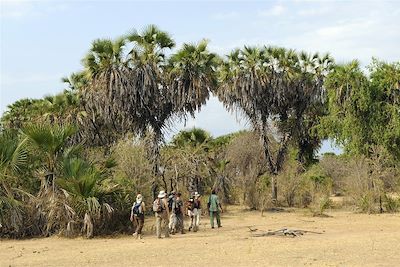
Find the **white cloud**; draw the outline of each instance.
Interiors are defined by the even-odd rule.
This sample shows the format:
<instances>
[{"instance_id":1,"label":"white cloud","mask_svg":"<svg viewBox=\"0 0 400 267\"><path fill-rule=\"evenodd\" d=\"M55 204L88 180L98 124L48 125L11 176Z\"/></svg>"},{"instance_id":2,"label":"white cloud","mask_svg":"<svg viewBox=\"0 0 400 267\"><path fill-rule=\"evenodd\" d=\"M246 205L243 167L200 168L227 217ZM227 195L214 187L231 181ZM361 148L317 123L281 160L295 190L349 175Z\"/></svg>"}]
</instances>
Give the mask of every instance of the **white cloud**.
<instances>
[{"instance_id":1,"label":"white cloud","mask_svg":"<svg viewBox=\"0 0 400 267\"><path fill-rule=\"evenodd\" d=\"M68 7L66 3L58 2L53 2L46 0L41 1L7 0L1 0L0 17L2 19L20 20L22 19L34 17L40 17L44 15L51 14L62 11L66 10Z\"/></svg>"},{"instance_id":2,"label":"white cloud","mask_svg":"<svg viewBox=\"0 0 400 267\"><path fill-rule=\"evenodd\" d=\"M286 9L283 5L279 4L276 5L269 9L258 12L258 15L261 16L279 16L283 14L286 10Z\"/></svg>"},{"instance_id":3,"label":"white cloud","mask_svg":"<svg viewBox=\"0 0 400 267\"><path fill-rule=\"evenodd\" d=\"M330 52L335 58L340 63L349 61L353 59L359 59L363 65L369 64L372 57L377 57L384 60L395 61L400 59L400 52L396 47L400 39L400 34L395 24L391 23L391 19L387 20L381 17L365 16L366 17L352 19L339 22L335 21L328 25L312 29L293 35L282 40L282 43L287 46L308 51Z\"/></svg>"}]
</instances>

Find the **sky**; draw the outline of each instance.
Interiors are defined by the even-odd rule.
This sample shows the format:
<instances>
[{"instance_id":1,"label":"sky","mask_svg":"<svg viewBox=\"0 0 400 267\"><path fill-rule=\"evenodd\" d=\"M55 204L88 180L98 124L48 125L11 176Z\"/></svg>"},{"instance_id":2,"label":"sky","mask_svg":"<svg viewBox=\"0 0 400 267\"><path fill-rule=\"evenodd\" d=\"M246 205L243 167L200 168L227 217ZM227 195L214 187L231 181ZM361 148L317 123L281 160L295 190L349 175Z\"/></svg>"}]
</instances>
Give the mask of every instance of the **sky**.
<instances>
[{"instance_id":1,"label":"sky","mask_svg":"<svg viewBox=\"0 0 400 267\"><path fill-rule=\"evenodd\" d=\"M43 1L0 0L0 90L0 115L4 112L8 105L21 98L38 98L63 91L64 86L60 78L82 69L81 60L89 48L92 41L98 38L115 38L134 29L140 29L149 24L155 24L172 35L176 42L178 48L185 42L196 42L204 38L210 41L209 49L222 55L227 54L230 50L248 45L275 45L310 52L330 53L338 63L345 63L357 58L364 67L370 63L372 57L391 62L400 60L400 1L310 1L304 0L282 1L74 1ZM249 127L245 120L232 113L227 112L215 97L211 98L194 119L189 119L186 124L178 123L167 133L167 137L172 135L184 127L200 127L209 131L213 136L217 136ZM330 151L339 152L339 148L331 146L330 142L324 142L320 152Z\"/></svg>"}]
</instances>

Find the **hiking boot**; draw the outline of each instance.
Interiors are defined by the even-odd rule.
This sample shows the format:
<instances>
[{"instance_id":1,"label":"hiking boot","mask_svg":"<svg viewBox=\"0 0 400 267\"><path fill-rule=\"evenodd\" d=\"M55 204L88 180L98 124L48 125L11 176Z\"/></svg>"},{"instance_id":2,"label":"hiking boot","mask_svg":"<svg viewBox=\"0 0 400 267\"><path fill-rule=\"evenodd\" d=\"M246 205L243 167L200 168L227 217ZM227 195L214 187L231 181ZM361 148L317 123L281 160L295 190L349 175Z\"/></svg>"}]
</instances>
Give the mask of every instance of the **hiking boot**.
<instances>
[{"instance_id":1,"label":"hiking boot","mask_svg":"<svg viewBox=\"0 0 400 267\"><path fill-rule=\"evenodd\" d=\"M214 229L214 226L210 227L213 229Z\"/></svg>"},{"instance_id":2,"label":"hiking boot","mask_svg":"<svg viewBox=\"0 0 400 267\"><path fill-rule=\"evenodd\" d=\"M218 228L221 228L223 226L219 225Z\"/></svg>"},{"instance_id":3,"label":"hiking boot","mask_svg":"<svg viewBox=\"0 0 400 267\"><path fill-rule=\"evenodd\" d=\"M137 237L137 233L136 232L131 235L135 238Z\"/></svg>"}]
</instances>

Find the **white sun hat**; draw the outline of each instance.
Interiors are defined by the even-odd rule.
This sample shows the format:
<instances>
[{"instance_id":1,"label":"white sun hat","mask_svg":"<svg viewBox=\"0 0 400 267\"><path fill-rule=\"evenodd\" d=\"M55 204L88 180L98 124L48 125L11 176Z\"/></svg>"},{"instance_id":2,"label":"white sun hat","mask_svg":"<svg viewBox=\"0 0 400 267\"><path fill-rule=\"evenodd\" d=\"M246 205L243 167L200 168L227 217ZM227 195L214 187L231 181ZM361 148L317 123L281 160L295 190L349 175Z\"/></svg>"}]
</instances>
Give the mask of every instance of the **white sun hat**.
<instances>
[{"instance_id":1,"label":"white sun hat","mask_svg":"<svg viewBox=\"0 0 400 267\"><path fill-rule=\"evenodd\" d=\"M166 195L165 191L163 190L159 192L158 197L159 198L164 198Z\"/></svg>"}]
</instances>

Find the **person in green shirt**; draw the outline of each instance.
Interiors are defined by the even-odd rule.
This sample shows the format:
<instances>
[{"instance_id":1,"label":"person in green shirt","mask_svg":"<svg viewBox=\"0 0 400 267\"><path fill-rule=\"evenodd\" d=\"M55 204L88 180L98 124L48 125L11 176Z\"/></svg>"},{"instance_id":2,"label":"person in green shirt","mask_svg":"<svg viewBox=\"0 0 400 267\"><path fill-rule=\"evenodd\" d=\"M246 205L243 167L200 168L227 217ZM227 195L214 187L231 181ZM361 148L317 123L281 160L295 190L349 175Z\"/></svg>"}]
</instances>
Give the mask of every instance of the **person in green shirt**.
<instances>
[{"instance_id":1,"label":"person in green shirt","mask_svg":"<svg viewBox=\"0 0 400 267\"><path fill-rule=\"evenodd\" d=\"M216 194L216 190L212 190L212 192L209 198L208 205L210 216L211 229L212 228L214 228L214 218L216 218L217 222L218 228L223 227L221 226L220 215L220 211L222 214L223 210L222 207Z\"/></svg>"}]
</instances>

